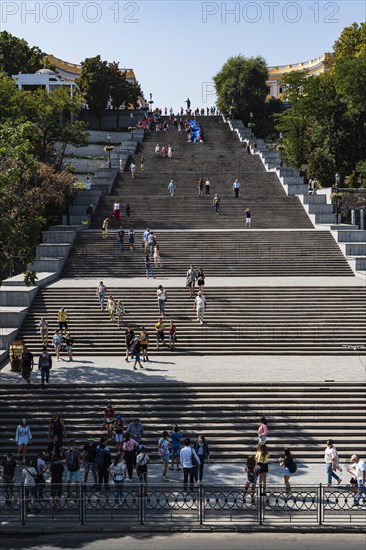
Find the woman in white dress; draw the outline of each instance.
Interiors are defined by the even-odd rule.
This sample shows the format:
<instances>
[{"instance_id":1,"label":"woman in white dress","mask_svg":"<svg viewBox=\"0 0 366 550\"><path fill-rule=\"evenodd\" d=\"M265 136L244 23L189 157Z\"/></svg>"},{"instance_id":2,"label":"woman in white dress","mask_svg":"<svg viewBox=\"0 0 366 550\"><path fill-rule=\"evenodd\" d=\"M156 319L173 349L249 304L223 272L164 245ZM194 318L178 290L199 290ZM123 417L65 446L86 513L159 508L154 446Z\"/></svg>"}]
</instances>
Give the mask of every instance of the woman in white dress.
<instances>
[{"instance_id":1,"label":"woman in white dress","mask_svg":"<svg viewBox=\"0 0 366 550\"><path fill-rule=\"evenodd\" d=\"M169 145L168 148L168 158L172 159L173 157L173 149L171 145Z\"/></svg>"}]
</instances>

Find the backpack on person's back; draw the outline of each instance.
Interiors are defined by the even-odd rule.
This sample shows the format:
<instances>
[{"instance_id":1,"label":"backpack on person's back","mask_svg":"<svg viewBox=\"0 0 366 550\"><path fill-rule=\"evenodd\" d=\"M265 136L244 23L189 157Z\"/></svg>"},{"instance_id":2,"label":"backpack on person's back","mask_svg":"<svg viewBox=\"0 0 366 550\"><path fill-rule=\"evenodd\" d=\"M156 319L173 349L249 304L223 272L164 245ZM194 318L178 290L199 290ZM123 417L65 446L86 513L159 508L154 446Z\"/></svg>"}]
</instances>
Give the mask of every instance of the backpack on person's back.
<instances>
[{"instance_id":1,"label":"backpack on person's back","mask_svg":"<svg viewBox=\"0 0 366 550\"><path fill-rule=\"evenodd\" d=\"M95 464L98 468L98 466L103 466L104 464L104 451L101 449L97 449L95 460Z\"/></svg>"},{"instance_id":2,"label":"backpack on person's back","mask_svg":"<svg viewBox=\"0 0 366 550\"><path fill-rule=\"evenodd\" d=\"M52 368L52 361L50 360L50 356L48 352L43 352L40 357L39 360L39 369L44 368Z\"/></svg>"}]
</instances>

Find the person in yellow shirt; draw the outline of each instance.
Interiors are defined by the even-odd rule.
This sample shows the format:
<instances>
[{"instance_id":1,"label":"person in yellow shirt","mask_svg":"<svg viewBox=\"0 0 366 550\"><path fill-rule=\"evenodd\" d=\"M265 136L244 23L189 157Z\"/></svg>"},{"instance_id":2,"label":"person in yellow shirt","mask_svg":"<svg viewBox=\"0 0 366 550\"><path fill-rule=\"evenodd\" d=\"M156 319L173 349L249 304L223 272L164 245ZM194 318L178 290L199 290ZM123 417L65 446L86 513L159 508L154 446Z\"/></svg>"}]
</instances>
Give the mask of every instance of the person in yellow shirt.
<instances>
[{"instance_id":1,"label":"person in yellow shirt","mask_svg":"<svg viewBox=\"0 0 366 550\"><path fill-rule=\"evenodd\" d=\"M68 315L66 309L62 307L58 312L58 321L61 334L64 328L66 333L68 329Z\"/></svg>"},{"instance_id":2,"label":"person in yellow shirt","mask_svg":"<svg viewBox=\"0 0 366 550\"><path fill-rule=\"evenodd\" d=\"M155 325L156 335L156 349L159 349L159 345L161 342L164 346L165 340L164 334L165 326L165 325L161 317L159 317L158 321Z\"/></svg>"},{"instance_id":3,"label":"person in yellow shirt","mask_svg":"<svg viewBox=\"0 0 366 550\"><path fill-rule=\"evenodd\" d=\"M266 483L266 478L268 471L268 466L270 455L267 450L266 444L260 442L257 447L257 452L255 456L256 463L256 467L257 471L259 484L262 485L263 491L265 493Z\"/></svg>"},{"instance_id":4,"label":"person in yellow shirt","mask_svg":"<svg viewBox=\"0 0 366 550\"><path fill-rule=\"evenodd\" d=\"M149 342L149 336L145 329L145 327L142 327L140 335L141 340L141 344L143 360L144 362L149 361L148 352L147 353Z\"/></svg>"}]
</instances>

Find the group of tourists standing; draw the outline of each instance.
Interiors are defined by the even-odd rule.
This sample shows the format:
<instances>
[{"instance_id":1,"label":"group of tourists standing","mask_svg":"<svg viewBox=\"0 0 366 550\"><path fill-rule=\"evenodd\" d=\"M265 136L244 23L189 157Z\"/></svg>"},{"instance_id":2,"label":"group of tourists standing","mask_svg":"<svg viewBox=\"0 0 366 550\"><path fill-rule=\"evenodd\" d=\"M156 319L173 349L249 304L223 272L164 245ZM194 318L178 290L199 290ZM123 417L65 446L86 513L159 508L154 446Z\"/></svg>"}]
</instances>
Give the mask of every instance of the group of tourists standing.
<instances>
[{"instance_id":1,"label":"group of tourists standing","mask_svg":"<svg viewBox=\"0 0 366 550\"><path fill-rule=\"evenodd\" d=\"M60 511L60 500L63 494L63 485L66 480L66 498L72 499L79 498L80 483L89 484L89 474L92 474L92 483L97 494L101 491L114 492L116 506L122 503L124 483L134 479L134 471L136 470L136 481L142 484L146 495L148 487L148 466L151 461L150 452L146 445L144 426L137 416L127 424L109 401L103 412L103 426L106 433L101 437L89 435L84 445L80 449L72 438L67 446L63 443L66 435L65 421L56 410L53 411L47 429L49 444L32 458L27 456L27 450L32 441L32 433L27 419L23 418L16 429L15 438L17 449L17 456L8 451L1 464L0 471L4 487L5 501L7 506L11 506L17 467L23 464L20 472L24 482L27 509L30 503L36 510L38 501L42 499L46 481L46 474L50 476L52 504L56 511ZM156 453L161 463L161 482L169 482L168 471L183 471L183 491L192 491L203 481L205 464L210 462L210 447L203 433L199 434L193 443L176 424L171 430L164 430L157 440ZM256 484L260 484L262 494L266 494L266 481L271 457L267 447L269 432L268 424L265 417L260 417L258 429L258 443L256 452L248 456L245 466L245 481L241 497L243 503L248 495L255 504ZM346 468L352 477L350 482L354 487L354 506L360 506L362 497L366 498L366 464L356 453L351 456L352 468ZM342 481L336 472L342 471L337 450L332 439L328 439L324 455L328 484L330 488L334 479L339 485ZM289 448L285 448L283 454L278 460L283 472L286 495L291 496L290 477L298 470ZM110 442L115 442L115 457L112 456Z\"/></svg>"},{"instance_id":2,"label":"group of tourists standing","mask_svg":"<svg viewBox=\"0 0 366 550\"><path fill-rule=\"evenodd\" d=\"M255 490L258 481L262 491L265 495L266 487L266 481L269 468L270 454L267 447L267 442L269 434L268 424L266 419L263 415L259 420L259 424L257 432L258 436L258 441L256 453L248 456L245 466L246 482L241 497L244 503L249 491L252 503L255 503ZM287 495L291 494L290 479L291 475L297 471L297 465L293 458L289 448L285 448L283 454L279 459L279 463L284 472L284 481Z\"/></svg>"}]
</instances>

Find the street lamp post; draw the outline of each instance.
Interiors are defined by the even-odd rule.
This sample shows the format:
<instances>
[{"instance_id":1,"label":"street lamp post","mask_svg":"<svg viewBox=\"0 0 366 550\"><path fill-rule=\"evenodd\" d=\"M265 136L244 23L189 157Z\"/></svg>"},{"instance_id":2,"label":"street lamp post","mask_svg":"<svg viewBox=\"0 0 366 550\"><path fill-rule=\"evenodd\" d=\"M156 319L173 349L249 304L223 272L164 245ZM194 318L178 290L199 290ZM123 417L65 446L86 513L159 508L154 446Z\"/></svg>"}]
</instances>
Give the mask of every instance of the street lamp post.
<instances>
[{"instance_id":1,"label":"street lamp post","mask_svg":"<svg viewBox=\"0 0 366 550\"><path fill-rule=\"evenodd\" d=\"M132 112L130 115L131 124L130 128L131 126L131 137L132 141L134 139L134 135L133 130L134 130L133 121L134 116Z\"/></svg>"},{"instance_id":2,"label":"street lamp post","mask_svg":"<svg viewBox=\"0 0 366 550\"><path fill-rule=\"evenodd\" d=\"M107 135L108 145L107 149L108 151L108 168L111 168L111 135L108 133Z\"/></svg>"},{"instance_id":3,"label":"street lamp post","mask_svg":"<svg viewBox=\"0 0 366 550\"><path fill-rule=\"evenodd\" d=\"M149 103L149 112L152 113L153 111L153 104L154 102L152 98L152 93L150 93L150 99L148 103Z\"/></svg>"},{"instance_id":4,"label":"street lamp post","mask_svg":"<svg viewBox=\"0 0 366 550\"><path fill-rule=\"evenodd\" d=\"M339 173L337 172L335 175L335 208L336 220L336 224L340 223L339 222L338 216L339 216L338 212L339 208L339 199L338 195L339 191L339 185L341 181L341 177Z\"/></svg>"}]
</instances>

